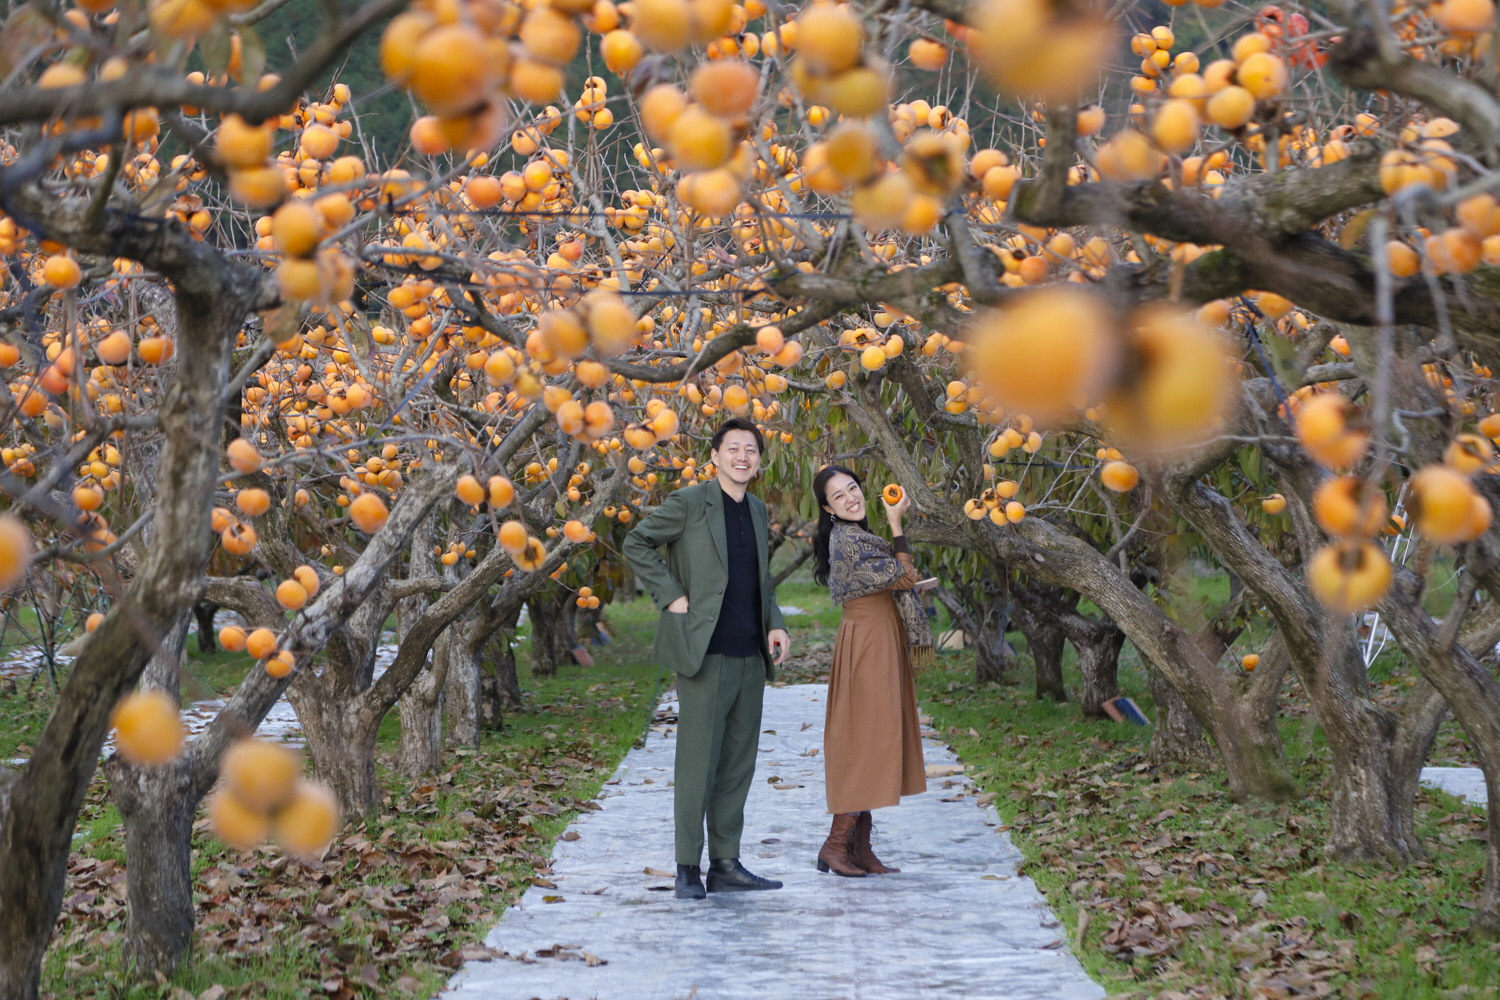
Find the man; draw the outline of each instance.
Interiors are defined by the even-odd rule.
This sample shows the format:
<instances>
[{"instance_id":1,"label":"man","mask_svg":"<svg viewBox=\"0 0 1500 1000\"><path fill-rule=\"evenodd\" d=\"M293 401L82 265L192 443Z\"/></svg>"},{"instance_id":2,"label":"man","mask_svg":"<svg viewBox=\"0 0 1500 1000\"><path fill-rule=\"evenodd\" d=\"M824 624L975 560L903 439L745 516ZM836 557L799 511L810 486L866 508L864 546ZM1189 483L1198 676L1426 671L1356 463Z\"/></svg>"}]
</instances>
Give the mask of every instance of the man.
<instances>
[{"instance_id":1,"label":"man","mask_svg":"<svg viewBox=\"0 0 1500 1000\"><path fill-rule=\"evenodd\" d=\"M623 552L661 612L655 643L656 659L676 671L679 708L674 789L677 899L703 899L707 893L778 889L782 883L752 875L738 861L744 807L755 767L765 685L789 651L790 641L770 583L766 505L746 491L760 467L764 439L754 423L735 417L720 426L710 442L717 480L675 491L624 540ZM705 842L705 819L710 863L705 890L700 868Z\"/></svg>"}]
</instances>

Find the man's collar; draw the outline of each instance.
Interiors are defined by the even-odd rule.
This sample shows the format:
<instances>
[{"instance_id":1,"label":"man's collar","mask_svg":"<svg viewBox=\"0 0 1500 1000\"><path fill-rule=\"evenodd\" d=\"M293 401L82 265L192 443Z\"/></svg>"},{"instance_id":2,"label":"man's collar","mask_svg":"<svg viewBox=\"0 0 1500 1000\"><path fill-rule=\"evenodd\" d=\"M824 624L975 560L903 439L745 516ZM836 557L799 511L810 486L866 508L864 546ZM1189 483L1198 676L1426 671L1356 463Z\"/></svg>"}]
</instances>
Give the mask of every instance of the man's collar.
<instances>
[{"instance_id":1,"label":"man's collar","mask_svg":"<svg viewBox=\"0 0 1500 1000\"><path fill-rule=\"evenodd\" d=\"M741 500L735 501L723 488L717 476L716 476L709 482L710 488L708 502L712 503L716 495L727 501L732 501L736 503L744 503L750 495L748 485Z\"/></svg>"}]
</instances>

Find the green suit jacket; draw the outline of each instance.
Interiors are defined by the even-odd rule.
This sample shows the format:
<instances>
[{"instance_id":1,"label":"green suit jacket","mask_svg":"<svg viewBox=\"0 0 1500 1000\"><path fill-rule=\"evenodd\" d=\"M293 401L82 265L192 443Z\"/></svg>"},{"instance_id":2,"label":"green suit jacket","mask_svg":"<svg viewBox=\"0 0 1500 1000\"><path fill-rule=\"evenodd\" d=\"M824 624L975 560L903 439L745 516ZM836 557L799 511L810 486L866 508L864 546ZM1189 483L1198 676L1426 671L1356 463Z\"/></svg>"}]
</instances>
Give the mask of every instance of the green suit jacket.
<instances>
[{"instance_id":1,"label":"green suit jacket","mask_svg":"<svg viewBox=\"0 0 1500 1000\"><path fill-rule=\"evenodd\" d=\"M623 551L640 582L661 611L654 649L658 662L688 677L699 672L718 621L727 579L727 547L723 491L716 480L674 491L625 538ZM755 528L759 562L761 606L761 648L768 680L774 679L774 669L766 639L767 632L785 627L770 581L768 550L768 522L765 504L753 495L746 494ZM686 614L665 611L668 605L685 594L690 606Z\"/></svg>"}]
</instances>

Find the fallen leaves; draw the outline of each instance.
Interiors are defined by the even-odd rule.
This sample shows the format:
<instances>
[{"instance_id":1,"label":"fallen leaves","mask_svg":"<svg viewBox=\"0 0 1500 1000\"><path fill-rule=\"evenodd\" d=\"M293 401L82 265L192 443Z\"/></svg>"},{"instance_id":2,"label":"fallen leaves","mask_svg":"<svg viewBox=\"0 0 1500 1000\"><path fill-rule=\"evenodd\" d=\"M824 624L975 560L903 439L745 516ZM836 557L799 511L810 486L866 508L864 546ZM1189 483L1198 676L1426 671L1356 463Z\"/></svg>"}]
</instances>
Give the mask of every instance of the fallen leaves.
<instances>
[{"instance_id":1,"label":"fallen leaves","mask_svg":"<svg viewBox=\"0 0 1500 1000\"><path fill-rule=\"evenodd\" d=\"M777 684L827 683L832 656L833 639L819 637L820 627L815 627L806 638L800 629L793 654L777 667Z\"/></svg>"},{"instance_id":2,"label":"fallen leaves","mask_svg":"<svg viewBox=\"0 0 1500 1000\"><path fill-rule=\"evenodd\" d=\"M1417 818L1432 857L1402 869L1336 864L1326 854L1330 791L1323 753L1305 759L1298 774L1308 796L1289 807L1230 803L1221 775L1164 770L1142 754L1144 739L1117 739L1072 714L1025 717L1030 692L1003 688L944 692L952 674L924 677L924 704L935 708L935 723L970 765L965 777L978 784L976 802L995 805L1025 856L1024 873L1035 879L1069 927L1062 939L1075 950L1106 959L1097 977L1116 1000L1250 1000L1338 997L1360 1000L1417 994L1416 983L1431 984L1434 997L1463 998L1461 966L1492 968L1483 944L1469 944L1462 902L1482 878L1484 817L1476 811L1419 805ZM1423 790L1422 803L1447 801Z\"/></svg>"},{"instance_id":3,"label":"fallen leaves","mask_svg":"<svg viewBox=\"0 0 1500 1000\"><path fill-rule=\"evenodd\" d=\"M224 986L216 984L210 986L197 995L188 990L180 987L172 989L168 995L169 1000L222 1000L229 993Z\"/></svg>"},{"instance_id":4,"label":"fallen leaves","mask_svg":"<svg viewBox=\"0 0 1500 1000\"><path fill-rule=\"evenodd\" d=\"M421 997L467 961L521 960L479 943L504 909L532 885L555 891L547 863L557 819L599 807L581 797L582 789L609 775L639 729L621 735L591 722L643 713L649 682L628 699L614 699L612 708L559 697L554 703L529 706L528 715L550 715L568 720L553 740L528 744L487 737L481 751L450 757L443 772L410 785L389 774L381 815L347 828L320 860L294 860L269 847L248 852L229 850L210 837L205 820L194 827L197 961L224 963L248 971L272 962L289 971L296 993L329 1000L385 995ZM114 976L111 963L124 937L125 866L90 841L91 852L74 855L70 865L57 949L65 956L62 974L76 984L85 975ZM271 985L249 993L246 987L215 987L197 995L162 994L171 1000L254 1000L274 993ZM107 815L107 792L101 778L90 790L82 818L85 825ZM596 964L605 960L562 945L555 958ZM124 831L117 829L101 841L105 851L119 852ZM577 830L563 832L563 839L578 840Z\"/></svg>"},{"instance_id":5,"label":"fallen leaves","mask_svg":"<svg viewBox=\"0 0 1500 1000\"><path fill-rule=\"evenodd\" d=\"M608 964L607 960L602 959L582 949L580 945L566 944L555 944L551 947L546 949L539 949L532 954L537 958L550 959L561 961L583 961L589 968Z\"/></svg>"}]
</instances>

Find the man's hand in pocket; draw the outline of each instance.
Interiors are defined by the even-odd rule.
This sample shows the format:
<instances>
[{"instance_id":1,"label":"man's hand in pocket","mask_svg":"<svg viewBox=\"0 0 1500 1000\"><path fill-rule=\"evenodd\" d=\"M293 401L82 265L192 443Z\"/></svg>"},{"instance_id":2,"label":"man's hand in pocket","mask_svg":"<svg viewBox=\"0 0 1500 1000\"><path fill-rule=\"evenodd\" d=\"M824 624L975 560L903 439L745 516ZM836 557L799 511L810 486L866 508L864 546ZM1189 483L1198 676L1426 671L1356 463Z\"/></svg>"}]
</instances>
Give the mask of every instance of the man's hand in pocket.
<instances>
[{"instance_id":1,"label":"man's hand in pocket","mask_svg":"<svg viewBox=\"0 0 1500 1000\"><path fill-rule=\"evenodd\" d=\"M689 607L689 602L687 596L681 596L673 601L667 606L666 611L679 614L686 614Z\"/></svg>"}]
</instances>

